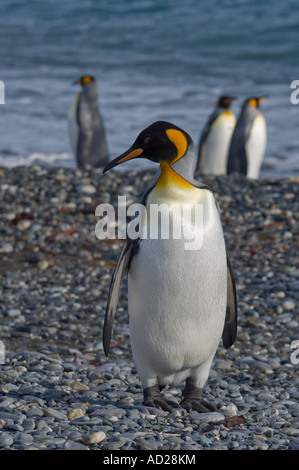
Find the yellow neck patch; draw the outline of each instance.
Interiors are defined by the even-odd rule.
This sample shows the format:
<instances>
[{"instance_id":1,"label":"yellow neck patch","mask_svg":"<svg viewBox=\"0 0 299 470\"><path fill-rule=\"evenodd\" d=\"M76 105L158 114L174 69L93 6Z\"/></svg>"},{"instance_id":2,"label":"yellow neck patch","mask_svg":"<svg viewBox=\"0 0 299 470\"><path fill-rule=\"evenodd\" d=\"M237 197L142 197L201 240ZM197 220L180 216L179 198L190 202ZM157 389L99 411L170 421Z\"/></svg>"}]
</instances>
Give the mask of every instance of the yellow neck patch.
<instances>
[{"instance_id":1,"label":"yellow neck patch","mask_svg":"<svg viewBox=\"0 0 299 470\"><path fill-rule=\"evenodd\" d=\"M182 177L176 172L172 169L169 163L164 161L160 161L161 174L156 186L157 189L166 189L172 186L180 187L182 189L194 189L194 186Z\"/></svg>"},{"instance_id":2,"label":"yellow neck patch","mask_svg":"<svg viewBox=\"0 0 299 470\"><path fill-rule=\"evenodd\" d=\"M230 110L228 109L224 111L223 115L226 116L234 116L233 112Z\"/></svg>"},{"instance_id":3,"label":"yellow neck patch","mask_svg":"<svg viewBox=\"0 0 299 470\"><path fill-rule=\"evenodd\" d=\"M177 157L170 163L172 164L174 163L182 157L186 152L188 145L187 139L185 135L180 131L175 129L167 129L166 132L167 135L169 140L176 146L177 150Z\"/></svg>"}]
</instances>

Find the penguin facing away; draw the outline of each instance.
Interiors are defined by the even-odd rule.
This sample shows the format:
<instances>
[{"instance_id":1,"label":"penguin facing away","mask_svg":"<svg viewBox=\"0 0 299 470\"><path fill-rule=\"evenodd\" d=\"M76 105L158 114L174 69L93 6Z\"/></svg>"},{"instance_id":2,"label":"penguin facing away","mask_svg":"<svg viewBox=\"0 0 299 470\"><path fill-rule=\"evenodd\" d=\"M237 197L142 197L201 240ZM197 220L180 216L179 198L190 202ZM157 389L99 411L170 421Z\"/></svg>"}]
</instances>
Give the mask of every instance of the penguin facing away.
<instances>
[{"instance_id":1,"label":"penguin facing away","mask_svg":"<svg viewBox=\"0 0 299 470\"><path fill-rule=\"evenodd\" d=\"M109 163L104 169L104 173L119 164L135 158L146 158L161 165L150 186L139 199L146 209L148 221L151 217L150 208L151 204L166 204L169 208L174 204L181 206L188 203L193 211L196 204L203 205L203 227L195 225L193 216L188 222L190 230L202 232L203 242L201 248L196 250L185 250L184 239L164 239L147 237L135 240L127 239L124 244L112 276L108 298L103 333L104 353L108 355L113 323L123 277L128 273L128 303L131 345L135 365L142 382L145 405L157 407L169 411L178 404L165 399L161 392L165 385L175 385L185 382L180 405L188 410L192 409L204 412L214 409L202 398L203 391L217 347L222 337L224 346L228 349L235 341L237 325L237 306L234 276L225 245L218 208L211 188L193 178L197 156L195 146L190 136L183 129L164 121L157 121L141 132L131 147L124 153ZM182 221L181 214L175 215L169 211L169 219L177 218L177 222L186 224L186 220Z\"/></svg>"},{"instance_id":2,"label":"penguin facing away","mask_svg":"<svg viewBox=\"0 0 299 470\"><path fill-rule=\"evenodd\" d=\"M227 156L231 138L236 122L236 118L233 112L229 109L231 104L235 97L227 96L221 96L217 101L215 109L209 118L201 134L198 151L198 160L197 169L201 175L217 175L226 174Z\"/></svg>"},{"instance_id":3,"label":"penguin facing away","mask_svg":"<svg viewBox=\"0 0 299 470\"><path fill-rule=\"evenodd\" d=\"M245 175L249 178L254 179L258 179L265 152L267 140L267 134L266 121L259 108L262 103L266 98L266 96L260 97L253 97L246 99L243 105L234 130L231 141L229 151L227 165L227 174L234 172L238 172Z\"/></svg>"},{"instance_id":4,"label":"penguin facing away","mask_svg":"<svg viewBox=\"0 0 299 470\"><path fill-rule=\"evenodd\" d=\"M70 110L68 117L68 125L70 141L76 160L78 168L86 168L91 167L95 168L105 166L109 160L109 156L104 125L99 109L98 102L98 97L97 80L92 75L84 75L73 84L81 84L82 90L76 97Z\"/></svg>"}]
</instances>

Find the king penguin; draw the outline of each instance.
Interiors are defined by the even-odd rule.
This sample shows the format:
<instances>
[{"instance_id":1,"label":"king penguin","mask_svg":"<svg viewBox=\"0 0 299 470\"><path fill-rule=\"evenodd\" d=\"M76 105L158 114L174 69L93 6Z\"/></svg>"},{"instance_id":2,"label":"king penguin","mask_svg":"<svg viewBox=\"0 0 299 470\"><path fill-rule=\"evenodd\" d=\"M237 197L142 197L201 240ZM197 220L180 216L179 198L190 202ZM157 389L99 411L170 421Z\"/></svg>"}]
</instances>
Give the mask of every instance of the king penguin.
<instances>
[{"instance_id":1,"label":"king penguin","mask_svg":"<svg viewBox=\"0 0 299 470\"><path fill-rule=\"evenodd\" d=\"M228 155L227 170L227 174L234 172L243 174L252 179L258 179L266 147L267 139L267 134L266 121L259 109L260 105L266 99L266 95L261 97L253 97L246 99L243 105L234 130L231 141Z\"/></svg>"},{"instance_id":2,"label":"king penguin","mask_svg":"<svg viewBox=\"0 0 299 470\"><path fill-rule=\"evenodd\" d=\"M229 109L235 97L227 96L221 96L217 101L216 106L209 118L201 134L198 151L198 160L197 169L201 175L221 175L226 174L227 156L231 138L236 122L236 118L233 112Z\"/></svg>"},{"instance_id":3,"label":"king penguin","mask_svg":"<svg viewBox=\"0 0 299 470\"><path fill-rule=\"evenodd\" d=\"M226 349L235 342L237 326L237 308L236 291L233 270L227 253L217 204L211 188L193 178L197 157L196 148L189 134L175 125L164 121L157 121L142 131L129 149L104 167L104 173L122 163L137 158L145 158L160 164L152 183L139 200L146 209L147 235L136 239L127 237L113 272L108 297L103 332L104 353L108 356L114 318L117 306L122 280L128 273L128 305L131 343L134 362L143 386L144 404L170 411L178 404L172 400L167 400L162 392L164 386L185 384L180 405L188 410L210 411L214 408L203 399L203 389L209 375L211 365L221 338ZM165 205L169 208L169 226L175 221L203 240L201 247L196 249L186 249L184 237L173 238L151 237L149 231L151 223L151 209L152 205ZM182 212L170 210L174 206L181 208L186 205L191 208L192 218L182 218ZM196 204L202 207L202 224L196 224L193 216ZM165 216L162 211L160 221Z\"/></svg>"},{"instance_id":4,"label":"king penguin","mask_svg":"<svg viewBox=\"0 0 299 470\"><path fill-rule=\"evenodd\" d=\"M97 82L96 78L90 75L84 75L73 84L81 84L82 90L76 97L70 110L68 118L68 125L71 144L76 160L77 166L80 168L94 167L92 168L103 167L109 162L109 157L105 131L103 122L98 105L98 95Z\"/></svg>"}]
</instances>

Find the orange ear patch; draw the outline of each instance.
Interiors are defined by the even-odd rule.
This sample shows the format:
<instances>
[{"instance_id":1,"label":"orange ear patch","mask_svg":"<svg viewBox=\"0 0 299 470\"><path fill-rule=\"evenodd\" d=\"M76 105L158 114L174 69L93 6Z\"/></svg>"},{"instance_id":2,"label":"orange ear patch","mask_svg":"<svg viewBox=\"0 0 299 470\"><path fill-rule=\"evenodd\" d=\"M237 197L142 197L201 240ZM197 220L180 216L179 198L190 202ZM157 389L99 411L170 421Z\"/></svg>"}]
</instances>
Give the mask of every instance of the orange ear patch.
<instances>
[{"instance_id":1,"label":"orange ear patch","mask_svg":"<svg viewBox=\"0 0 299 470\"><path fill-rule=\"evenodd\" d=\"M180 131L175 129L167 129L166 132L167 135L169 140L176 146L177 150L177 157L170 163L172 164L181 158L186 152L188 145L187 139L185 135Z\"/></svg>"},{"instance_id":2,"label":"orange ear patch","mask_svg":"<svg viewBox=\"0 0 299 470\"><path fill-rule=\"evenodd\" d=\"M249 103L252 107L257 108L257 100L253 98L249 100Z\"/></svg>"},{"instance_id":3,"label":"orange ear patch","mask_svg":"<svg viewBox=\"0 0 299 470\"><path fill-rule=\"evenodd\" d=\"M90 76L83 76L81 80L81 83L83 87L85 86L92 81L92 77Z\"/></svg>"}]
</instances>

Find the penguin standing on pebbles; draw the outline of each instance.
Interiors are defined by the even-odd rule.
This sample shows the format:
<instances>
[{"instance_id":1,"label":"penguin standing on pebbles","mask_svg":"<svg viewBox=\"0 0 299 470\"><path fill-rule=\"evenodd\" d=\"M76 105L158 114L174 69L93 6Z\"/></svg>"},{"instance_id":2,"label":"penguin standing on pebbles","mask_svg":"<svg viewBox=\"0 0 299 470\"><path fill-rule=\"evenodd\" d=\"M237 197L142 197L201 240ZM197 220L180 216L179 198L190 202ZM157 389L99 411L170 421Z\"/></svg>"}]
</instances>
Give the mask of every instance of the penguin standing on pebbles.
<instances>
[{"instance_id":1,"label":"penguin standing on pebbles","mask_svg":"<svg viewBox=\"0 0 299 470\"><path fill-rule=\"evenodd\" d=\"M209 118L206 125L203 130L199 142L197 171L203 175L221 175L226 174L227 156L231 138L236 122L235 114L229 109L232 102L235 98L230 96L221 96L217 101L215 109Z\"/></svg>"},{"instance_id":2,"label":"penguin standing on pebbles","mask_svg":"<svg viewBox=\"0 0 299 470\"><path fill-rule=\"evenodd\" d=\"M252 179L258 179L265 152L267 140L267 131L265 118L259 110L260 104L266 99L266 95L258 98L249 98L244 102L233 133L228 156L227 169L227 174L235 172L243 174Z\"/></svg>"},{"instance_id":3,"label":"penguin standing on pebbles","mask_svg":"<svg viewBox=\"0 0 299 470\"><path fill-rule=\"evenodd\" d=\"M83 90L76 97L69 113L68 122L69 134L72 148L79 168L86 168L91 167L95 168L104 166L109 162L109 158L105 130L104 126L98 105L98 96L97 81L92 75L85 75L73 83L80 84Z\"/></svg>"},{"instance_id":4,"label":"penguin standing on pebbles","mask_svg":"<svg viewBox=\"0 0 299 470\"><path fill-rule=\"evenodd\" d=\"M128 272L128 304L131 342L134 361L143 386L144 404L170 411L177 403L166 399L162 392L164 386L185 383L180 405L189 411L194 410L206 412L214 409L203 398L203 388L208 378L211 365L221 337L226 348L233 344L236 336L237 318L236 292L232 268L226 250L219 213L213 192L208 186L193 179L197 156L195 146L189 135L179 127L164 121L157 121L141 132L132 146L124 153L112 161L104 169L104 173L122 163L137 158L146 158L161 165L151 185L140 199L147 213L142 223L147 224L146 236L135 239L127 238L112 276L104 324L103 339L104 353L108 355L114 317L118 301L122 279ZM169 239L161 237L151 237L151 224L158 224L160 230L165 217L169 217L169 227L183 228L183 237L174 237L170 231ZM153 220L151 209L159 205L169 210L161 213L161 218ZM192 238L203 242L193 248L185 243ZM196 207L203 209L201 223L196 222ZM186 205L192 217L183 217Z\"/></svg>"}]
</instances>

